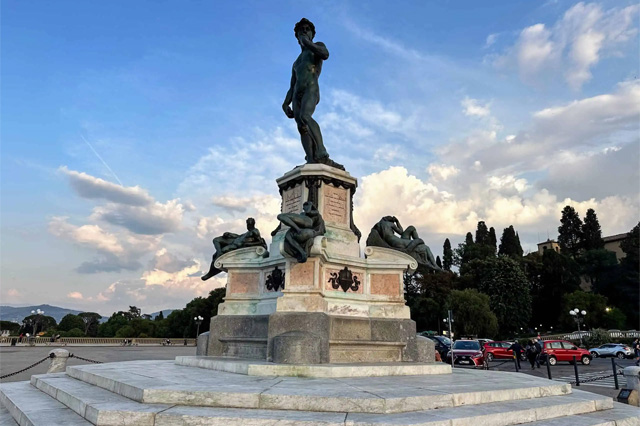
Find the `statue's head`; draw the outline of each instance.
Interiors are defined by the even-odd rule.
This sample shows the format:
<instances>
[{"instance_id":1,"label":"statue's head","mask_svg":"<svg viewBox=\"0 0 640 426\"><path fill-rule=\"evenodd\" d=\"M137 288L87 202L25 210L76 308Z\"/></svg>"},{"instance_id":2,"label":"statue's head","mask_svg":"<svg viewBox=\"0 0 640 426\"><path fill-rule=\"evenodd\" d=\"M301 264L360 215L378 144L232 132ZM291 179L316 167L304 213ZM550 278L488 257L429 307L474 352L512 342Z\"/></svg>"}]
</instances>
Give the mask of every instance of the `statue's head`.
<instances>
[{"instance_id":1,"label":"statue's head","mask_svg":"<svg viewBox=\"0 0 640 426\"><path fill-rule=\"evenodd\" d=\"M315 210L315 207L312 201L307 201L303 203L303 212L305 213L309 213Z\"/></svg>"},{"instance_id":2,"label":"statue's head","mask_svg":"<svg viewBox=\"0 0 640 426\"><path fill-rule=\"evenodd\" d=\"M247 228L249 229L253 229L255 226L255 219L251 217L250 217L246 219Z\"/></svg>"},{"instance_id":3,"label":"statue's head","mask_svg":"<svg viewBox=\"0 0 640 426\"><path fill-rule=\"evenodd\" d=\"M308 31L312 32L311 33L311 38L312 40L315 36L315 27L313 23L307 19L306 18L302 18L294 27L294 31L296 38L298 38L298 34L302 33L306 33Z\"/></svg>"}]
</instances>

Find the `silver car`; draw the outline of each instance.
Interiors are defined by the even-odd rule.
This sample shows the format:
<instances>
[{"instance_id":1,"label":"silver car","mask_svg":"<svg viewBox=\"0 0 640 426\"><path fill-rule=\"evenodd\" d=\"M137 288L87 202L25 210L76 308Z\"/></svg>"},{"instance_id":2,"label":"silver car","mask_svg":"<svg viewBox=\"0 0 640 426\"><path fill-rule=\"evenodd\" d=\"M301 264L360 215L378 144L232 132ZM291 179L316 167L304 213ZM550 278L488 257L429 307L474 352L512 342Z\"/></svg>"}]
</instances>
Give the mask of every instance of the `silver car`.
<instances>
[{"instance_id":1,"label":"silver car","mask_svg":"<svg viewBox=\"0 0 640 426\"><path fill-rule=\"evenodd\" d=\"M599 357L605 357L609 356L616 357L621 359L627 357L631 357L633 353L630 347L624 344L608 343L596 348L589 349L589 351L594 358Z\"/></svg>"}]
</instances>

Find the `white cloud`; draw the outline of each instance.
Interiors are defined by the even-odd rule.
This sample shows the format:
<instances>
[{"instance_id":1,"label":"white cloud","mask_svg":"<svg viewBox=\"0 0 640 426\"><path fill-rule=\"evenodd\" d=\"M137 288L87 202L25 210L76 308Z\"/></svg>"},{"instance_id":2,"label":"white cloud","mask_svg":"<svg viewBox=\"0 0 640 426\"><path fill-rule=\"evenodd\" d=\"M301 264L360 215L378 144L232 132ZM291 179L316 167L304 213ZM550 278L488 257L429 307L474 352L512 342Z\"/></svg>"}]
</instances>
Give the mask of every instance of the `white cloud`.
<instances>
[{"instance_id":1,"label":"white cloud","mask_svg":"<svg viewBox=\"0 0 640 426\"><path fill-rule=\"evenodd\" d=\"M489 104L480 105L478 100L466 97L461 101L461 105L464 107L463 111L465 115L470 116L484 117L489 115L490 111Z\"/></svg>"},{"instance_id":2,"label":"white cloud","mask_svg":"<svg viewBox=\"0 0 640 426\"><path fill-rule=\"evenodd\" d=\"M153 200L146 191L137 186L131 187L126 187L106 181L102 179L80 172L69 170L65 165L57 169L69 178L69 183L79 196L90 199L103 199L117 203L135 206L143 206L151 203Z\"/></svg>"},{"instance_id":3,"label":"white cloud","mask_svg":"<svg viewBox=\"0 0 640 426\"><path fill-rule=\"evenodd\" d=\"M78 227L68 223L65 217L53 217L49 224L49 231L54 235L74 242L78 244L116 255L124 252L124 249L114 234L107 232L97 225L85 225Z\"/></svg>"},{"instance_id":4,"label":"white cloud","mask_svg":"<svg viewBox=\"0 0 640 426\"><path fill-rule=\"evenodd\" d=\"M634 20L640 8L637 4L622 9L614 8L605 11L600 4L580 2L571 7L555 24L549 27L542 23L535 24L522 30L513 46L507 48L504 54L498 57L495 63L499 67L515 65L518 69L523 80L530 83L535 81L543 72L552 73L561 70L567 83L576 90L592 78L591 70L603 57L619 54L617 49L636 35L637 31Z\"/></svg>"},{"instance_id":5,"label":"white cloud","mask_svg":"<svg viewBox=\"0 0 640 426\"><path fill-rule=\"evenodd\" d=\"M72 299L79 300L83 300L84 298L82 293L75 291L67 294L67 297Z\"/></svg>"},{"instance_id":6,"label":"white cloud","mask_svg":"<svg viewBox=\"0 0 640 426\"><path fill-rule=\"evenodd\" d=\"M170 200L165 203L155 202L145 206L134 206L122 204L110 203L103 206L97 206L94 209L90 219L103 221L126 228L132 232L145 235L158 235L179 230L185 210L179 199Z\"/></svg>"},{"instance_id":7,"label":"white cloud","mask_svg":"<svg viewBox=\"0 0 640 426\"><path fill-rule=\"evenodd\" d=\"M432 164L428 166L427 171L430 175L432 180L436 182L440 181L444 181L459 174L460 170L454 166L449 166L442 164Z\"/></svg>"},{"instance_id":8,"label":"white cloud","mask_svg":"<svg viewBox=\"0 0 640 426\"><path fill-rule=\"evenodd\" d=\"M14 288L11 288L7 290L6 295L11 298L14 298L19 297L22 295L19 290L18 290Z\"/></svg>"},{"instance_id":9,"label":"white cloud","mask_svg":"<svg viewBox=\"0 0 640 426\"><path fill-rule=\"evenodd\" d=\"M484 47L485 49L490 47L491 46L495 43L497 39L500 34L498 33L492 33L487 36Z\"/></svg>"}]
</instances>

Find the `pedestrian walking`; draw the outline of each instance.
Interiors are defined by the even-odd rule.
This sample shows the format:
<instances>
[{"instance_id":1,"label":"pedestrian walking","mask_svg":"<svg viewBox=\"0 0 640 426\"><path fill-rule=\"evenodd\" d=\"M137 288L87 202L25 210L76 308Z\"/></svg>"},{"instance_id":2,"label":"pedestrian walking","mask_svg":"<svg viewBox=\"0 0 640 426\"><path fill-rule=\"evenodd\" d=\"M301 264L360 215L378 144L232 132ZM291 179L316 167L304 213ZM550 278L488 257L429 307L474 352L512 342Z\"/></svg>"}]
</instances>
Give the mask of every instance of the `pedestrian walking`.
<instances>
[{"instance_id":1,"label":"pedestrian walking","mask_svg":"<svg viewBox=\"0 0 640 426\"><path fill-rule=\"evenodd\" d=\"M531 365L531 369L534 370L537 357L536 348L534 341L529 340L526 345L525 350L526 356Z\"/></svg>"},{"instance_id":2,"label":"pedestrian walking","mask_svg":"<svg viewBox=\"0 0 640 426\"><path fill-rule=\"evenodd\" d=\"M636 338L633 342L632 347L634 351L635 359L635 365L638 366L640 365L640 339Z\"/></svg>"},{"instance_id":3,"label":"pedestrian walking","mask_svg":"<svg viewBox=\"0 0 640 426\"><path fill-rule=\"evenodd\" d=\"M511 345L508 349L513 351L513 353L515 357L518 369L522 368L521 367L520 360L521 355L523 352L523 348L520 344L520 343L516 341L516 342Z\"/></svg>"},{"instance_id":4,"label":"pedestrian walking","mask_svg":"<svg viewBox=\"0 0 640 426\"><path fill-rule=\"evenodd\" d=\"M534 339L534 343L536 354L535 363L537 368L540 368L540 360L542 352L543 347L541 342L540 339Z\"/></svg>"}]
</instances>

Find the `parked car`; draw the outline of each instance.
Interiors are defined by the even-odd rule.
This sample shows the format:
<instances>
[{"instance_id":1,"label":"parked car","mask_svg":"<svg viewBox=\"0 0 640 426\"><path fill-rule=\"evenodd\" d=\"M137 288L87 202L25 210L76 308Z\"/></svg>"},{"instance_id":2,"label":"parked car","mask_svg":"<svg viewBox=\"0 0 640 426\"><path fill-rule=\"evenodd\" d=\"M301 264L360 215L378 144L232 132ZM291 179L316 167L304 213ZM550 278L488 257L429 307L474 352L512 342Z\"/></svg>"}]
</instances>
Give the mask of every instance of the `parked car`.
<instances>
[{"instance_id":1,"label":"parked car","mask_svg":"<svg viewBox=\"0 0 640 426\"><path fill-rule=\"evenodd\" d=\"M445 359L447 355L451 348L451 341L448 337L444 336L432 335L427 334L424 332L418 334L434 341L436 350L440 355L442 359Z\"/></svg>"},{"instance_id":2,"label":"parked car","mask_svg":"<svg viewBox=\"0 0 640 426\"><path fill-rule=\"evenodd\" d=\"M600 347L588 349L593 358L601 357L614 356L618 358L622 359L626 357L633 357L633 353L632 349L628 346L624 344L612 343L608 343L600 346Z\"/></svg>"},{"instance_id":3,"label":"parked car","mask_svg":"<svg viewBox=\"0 0 640 426\"><path fill-rule=\"evenodd\" d=\"M453 343L451 351L447 355L446 362L451 363L453 358L454 364L463 365L471 365L475 367L482 367L484 364L484 355L480 343L476 340L458 340Z\"/></svg>"},{"instance_id":4,"label":"parked car","mask_svg":"<svg viewBox=\"0 0 640 426\"><path fill-rule=\"evenodd\" d=\"M487 361L490 362L496 359L513 359L513 351L508 349L514 342L502 341L492 341L485 343L484 348L485 354L484 354ZM520 356L521 361L526 361L526 355L523 351Z\"/></svg>"},{"instance_id":5,"label":"parked car","mask_svg":"<svg viewBox=\"0 0 640 426\"><path fill-rule=\"evenodd\" d=\"M492 339L484 338L478 338L473 340L477 340L480 343L481 347L484 347L487 342L491 342L493 341Z\"/></svg>"},{"instance_id":6,"label":"parked car","mask_svg":"<svg viewBox=\"0 0 640 426\"><path fill-rule=\"evenodd\" d=\"M543 344L543 348L541 356L541 361L546 362L548 359L549 365L556 365L557 362L573 362L573 356L584 365L589 365L592 359L592 356L588 350L580 348L568 341L562 340L547 340L542 342Z\"/></svg>"}]
</instances>

